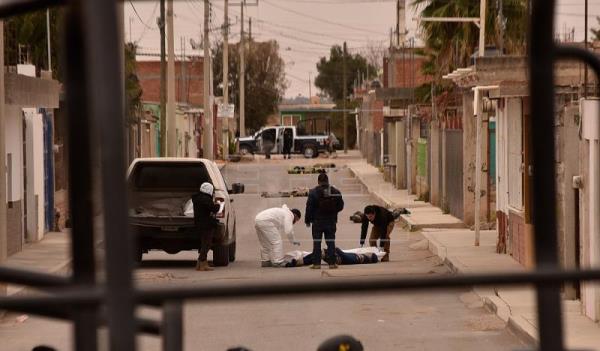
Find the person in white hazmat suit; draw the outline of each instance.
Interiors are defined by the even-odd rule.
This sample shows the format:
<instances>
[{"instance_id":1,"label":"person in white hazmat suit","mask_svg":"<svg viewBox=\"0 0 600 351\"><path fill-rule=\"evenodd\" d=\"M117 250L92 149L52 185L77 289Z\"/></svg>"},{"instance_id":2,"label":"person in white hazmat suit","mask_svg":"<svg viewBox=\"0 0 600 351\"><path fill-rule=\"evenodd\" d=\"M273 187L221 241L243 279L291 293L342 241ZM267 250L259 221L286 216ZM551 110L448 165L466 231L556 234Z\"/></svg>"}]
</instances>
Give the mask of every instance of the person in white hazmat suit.
<instances>
[{"instance_id":1,"label":"person in white hazmat suit","mask_svg":"<svg viewBox=\"0 0 600 351\"><path fill-rule=\"evenodd\" d=\"M260 243L261 263L261 267L285 267L282 238L282 234L285 234L293 245L299 246L300 242L295 239L294 235L293 226L301 217L301 212L297 209L289 209L286 204L281 207L267 209L259 213L255 218L255 228Z\"/></svg>"}]
</instances>

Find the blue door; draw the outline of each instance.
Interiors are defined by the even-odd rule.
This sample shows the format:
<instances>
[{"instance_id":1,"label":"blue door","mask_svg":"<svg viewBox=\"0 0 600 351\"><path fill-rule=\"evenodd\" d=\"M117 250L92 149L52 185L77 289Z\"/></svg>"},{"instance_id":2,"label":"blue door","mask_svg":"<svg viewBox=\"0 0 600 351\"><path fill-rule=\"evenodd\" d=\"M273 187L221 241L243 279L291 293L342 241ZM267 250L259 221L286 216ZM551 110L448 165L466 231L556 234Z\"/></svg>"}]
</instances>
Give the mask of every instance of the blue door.
<instances>
[{"instance_id":1,"label":"blue door","mask_svg":"<svg viewBox=\"0 0 600 351\"><path fill-rule=\"evenodd\" d=\"M44 205L45 213L45 227L46 231L51 231L54 227L54 164L53 141L53 114L52 110L41 109L41 113L43 117L44 152L44 195L45 201Z\"/></svg>"}]
</instances>

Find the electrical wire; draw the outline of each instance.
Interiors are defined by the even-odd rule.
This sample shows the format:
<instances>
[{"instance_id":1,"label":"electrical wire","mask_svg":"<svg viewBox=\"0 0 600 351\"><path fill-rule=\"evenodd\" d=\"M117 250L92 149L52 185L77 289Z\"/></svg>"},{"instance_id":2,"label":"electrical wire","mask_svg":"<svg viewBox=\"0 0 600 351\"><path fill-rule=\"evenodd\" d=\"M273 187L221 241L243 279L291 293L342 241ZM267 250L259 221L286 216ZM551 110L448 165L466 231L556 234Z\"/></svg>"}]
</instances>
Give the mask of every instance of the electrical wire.
<instances>
[{"instance_id":1,"label":"electrical wire","mask_svg":"<svg viewBox=\"0 0 600 351\"><path fill-rule=\"evenodd\" d=\"M148 29L153 29L153 27L147 25L143 20L139 14L137 10L133 4L134 3L130 0L129 1L129 2L134 12L141 24L145 26Z\"/></svg>"},{"instance_id":2,"label":"electrical wire","mask_svg":"<svg viewBox=\"0 0 600 351\"><path fill-rule=\"evenodd\" d=\"M379 35L383 35L384 33L369 30L369 29L357 27L352 26L327 20L319 17L314 16L298 11L294 10L275 4L270 1L266 0L262 0L262 2L267 4L271 6L287 12L318 21L329 24L349 29L366 33L370 33Z\"/></svg>"}]
</instances>

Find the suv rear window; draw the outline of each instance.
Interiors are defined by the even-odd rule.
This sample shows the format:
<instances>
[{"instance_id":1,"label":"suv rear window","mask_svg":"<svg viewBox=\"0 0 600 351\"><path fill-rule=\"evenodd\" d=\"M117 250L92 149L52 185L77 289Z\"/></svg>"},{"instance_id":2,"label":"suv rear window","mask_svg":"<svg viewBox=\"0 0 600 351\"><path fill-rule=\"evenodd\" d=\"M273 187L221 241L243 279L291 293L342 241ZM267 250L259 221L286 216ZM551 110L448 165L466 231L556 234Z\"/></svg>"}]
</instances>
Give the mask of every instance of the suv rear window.
<instances>
[{"instance_id":1,"label":"suv rear window","mask_svg":"<svg viewBox=\"0 0 600 351\"><path fill-rule=\"evenodd\" d=\"M194 191L198 190L201 184L205 182L213 183L204 164L200 163L164 163L140 164L136 166L130 180L131 184L134 188L148 190L187 190Z\"/></svg>"}]
</instances>

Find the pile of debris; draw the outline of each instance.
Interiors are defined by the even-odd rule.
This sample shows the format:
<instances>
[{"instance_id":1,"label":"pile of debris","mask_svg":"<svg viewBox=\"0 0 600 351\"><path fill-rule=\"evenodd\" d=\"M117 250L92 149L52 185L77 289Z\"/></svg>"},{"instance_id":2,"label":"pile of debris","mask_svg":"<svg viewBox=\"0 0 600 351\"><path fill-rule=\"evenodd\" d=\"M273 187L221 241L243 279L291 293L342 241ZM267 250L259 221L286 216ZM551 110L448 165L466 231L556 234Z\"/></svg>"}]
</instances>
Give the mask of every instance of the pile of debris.
<instances>
[{"instance_id":1,"label":"pile of debris","mask_svg":"<svg viewBox=\"0 0 600 351\"><path fill-rule=\"evenodd\" d=\"M336 168L336 165L333 163L322 163L324 164L319 163L312 166L295 166L289 169L288 170L288 174L311 174L326 173L330 169Z\"/></svg>"},{"instance_id":2,"label":"pile of debris","mask_svg":"<svg viewBox=\"0 0 600 351\"><path fill-rule=\"evenodd\" d=\"M296 188L291 191L266 192L261 192L261 197L268 198L279 198L300 197L307 197L309 192L309 188Z\"/></svg>"}]
</instances>

